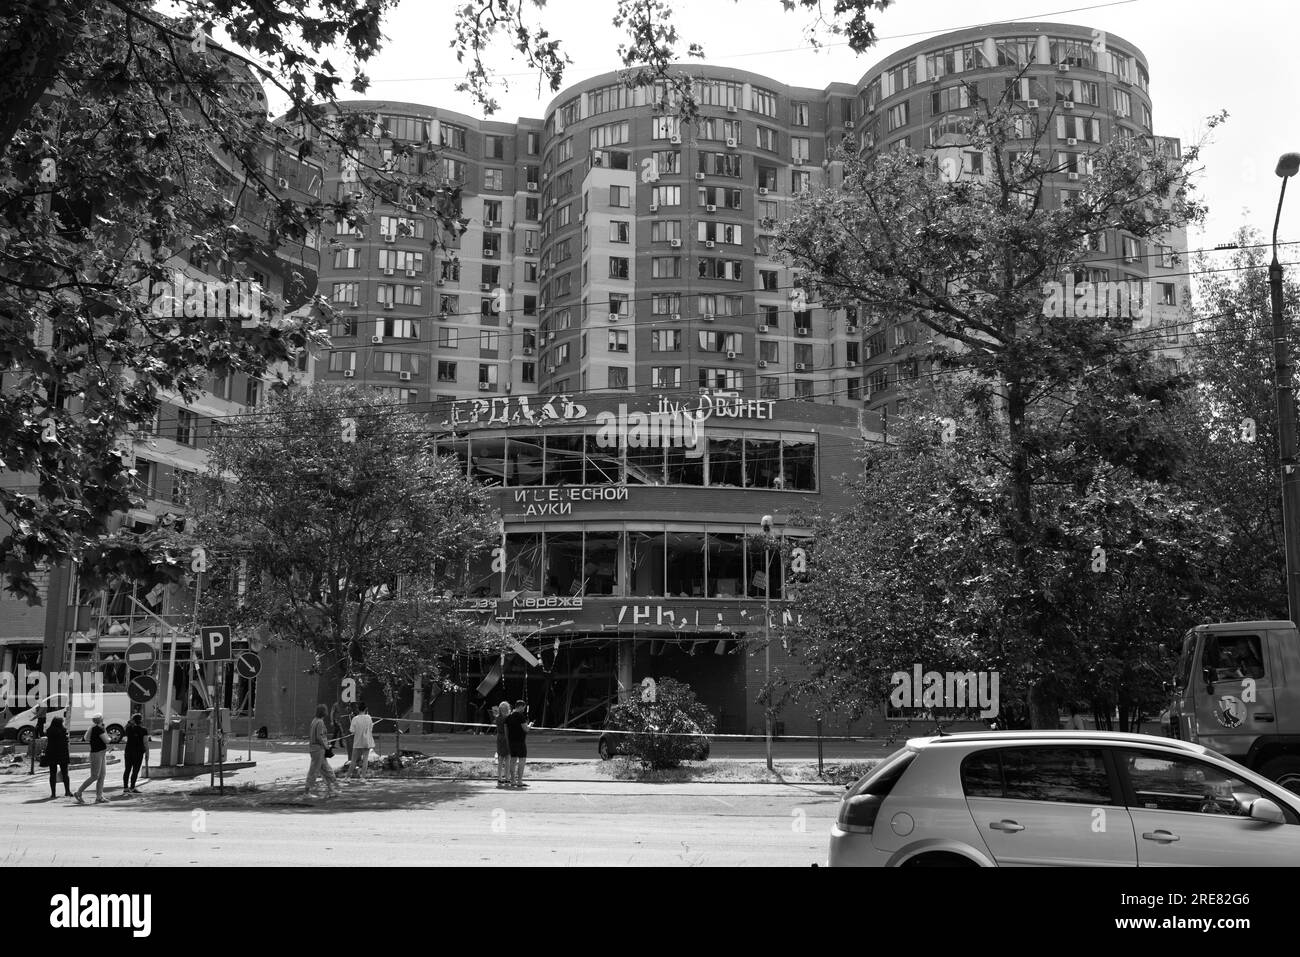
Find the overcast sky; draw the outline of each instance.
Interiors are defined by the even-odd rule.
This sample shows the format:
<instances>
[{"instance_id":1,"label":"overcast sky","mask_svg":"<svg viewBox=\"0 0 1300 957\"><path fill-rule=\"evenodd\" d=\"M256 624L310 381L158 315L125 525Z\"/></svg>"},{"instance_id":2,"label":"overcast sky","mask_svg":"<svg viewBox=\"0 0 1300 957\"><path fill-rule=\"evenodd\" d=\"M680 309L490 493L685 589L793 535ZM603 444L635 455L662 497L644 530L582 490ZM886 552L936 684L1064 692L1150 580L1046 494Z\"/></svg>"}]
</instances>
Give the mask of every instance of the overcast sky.
<instances>
[{"instance_id":1,"label":"overcast sky","mask_svg":"<svg viewBox=\"0 0 1300 957\"><path fill-rule=\"evenodd\" d=\"M1239 224L1250 223L1270 230L1279 182L1272 172L1279 154L1300 149L1300 78L1294 46L1300 39L1300 4L1292 0L1241 0L1211 3L1206 0L1135 0L1097 4L1056 0L900 0L875 18L880 45L860 57L840 43L815 52L803 38L804 13L783 13L778 0L677 0L677 23L684 40L702 43L706 62L755 71L784 82L819 88L833 81L855 82L879 59L913 43L957 28L998 21L1043 19L1079 24L1119 35L1137 45L1149 58L1155 131L1193 143L1204 134L1204 117L1223 109L1231 115L1205 152L1201 192L1211 209L1205 233L1188 237L1192 248L1228 241ZM463 71L449 50L453 4L442 0L404 0L386 23L387 46L368 66L372 98L411 101L482 115L468 97L453 90ZM573 61L566 74L566 84L618 68L616 50L623 37L610 23L614 0L549 0L541 16ZM490 61L510 85L496 96L503 107L495 118L541 117L552 93L503 46ZM1300 239L1300 191L1284 215L1279 239Z\"/></svg>"}]
</instances>

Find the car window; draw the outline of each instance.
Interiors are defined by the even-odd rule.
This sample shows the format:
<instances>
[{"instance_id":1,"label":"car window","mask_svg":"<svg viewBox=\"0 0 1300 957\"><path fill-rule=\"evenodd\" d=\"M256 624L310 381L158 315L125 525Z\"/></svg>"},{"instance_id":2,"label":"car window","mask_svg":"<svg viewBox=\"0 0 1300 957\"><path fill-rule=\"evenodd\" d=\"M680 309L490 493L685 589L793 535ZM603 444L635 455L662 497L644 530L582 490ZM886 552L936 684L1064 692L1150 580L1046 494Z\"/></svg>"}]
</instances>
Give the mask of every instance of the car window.
<instances>
[{"instance_id":1,"label":"car window","mask_svg":"<svg viewBox=\"0 0 1300 957\"><path fill-rule=\"evenodd\" d=\"M1260 794L1255 786L1216 767L1193 759L1139 751L1124 751L1122 761L1135 793L1137 806L1149 809L1219 815L1249 817L1249 812L1233 799L1233 793Z\"/></svg>"},{"instance_id":2,"label":"car window","mask_svg":"<svg viewBox=\"0 0 1300 957\"><path fill-rule=\"evenodd\" d=\"M1000 797L1005 799L1088 804L1113 804L1106 764L1100 749L1068 746L1042 747L1005 748L981 752L969 756L963 764L963 784L968 797Z\"/></svg>"},{"instance_id":3,"label":"car window","mask_svg":"<svg viewBox=\"0 0 1300 957\"><path fill-rule=\"evenodd\" d=\"M1263 662L1261 637L1256 634L1211 634L1207 636L1202 666L1213 670L1214 680L1235 680L1245 678L1265 678L1265 670Z\"/></svg>"}]
</instances>

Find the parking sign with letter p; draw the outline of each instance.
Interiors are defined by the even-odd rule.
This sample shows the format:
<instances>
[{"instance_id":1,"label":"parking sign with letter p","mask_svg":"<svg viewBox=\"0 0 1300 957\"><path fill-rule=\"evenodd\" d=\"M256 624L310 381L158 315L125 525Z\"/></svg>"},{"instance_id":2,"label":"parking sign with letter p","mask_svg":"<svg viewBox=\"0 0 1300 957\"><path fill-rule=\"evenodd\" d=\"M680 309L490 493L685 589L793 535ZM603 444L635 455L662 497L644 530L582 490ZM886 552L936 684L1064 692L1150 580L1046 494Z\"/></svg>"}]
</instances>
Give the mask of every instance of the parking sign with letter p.
<instances>
[{"instance_id":1,"label":"parking sign with letter p","mask_svg":"<svg viewBox=\"0 0 1300 957\"><path fill-rule=\"evenodd\" d=\"M204 660L228 660L232 658L231 645L231 631L229 626L206 626L201 629L201 646Z\"/></svg>"}]
</instances>

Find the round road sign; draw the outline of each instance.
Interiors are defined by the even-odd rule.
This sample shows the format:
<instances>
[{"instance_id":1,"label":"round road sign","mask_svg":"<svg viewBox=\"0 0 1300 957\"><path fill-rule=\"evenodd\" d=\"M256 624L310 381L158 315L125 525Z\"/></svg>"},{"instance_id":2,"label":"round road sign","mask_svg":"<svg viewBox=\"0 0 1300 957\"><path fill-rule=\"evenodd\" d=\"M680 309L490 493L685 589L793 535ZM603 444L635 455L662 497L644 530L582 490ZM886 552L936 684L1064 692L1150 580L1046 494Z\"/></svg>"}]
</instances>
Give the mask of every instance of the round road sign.
<instances>
[{"instance_id":1,"label":"round road sign","mask_svg":"<svg viewBox=\"0 0 1300 957\"><path fill-rule=\"evenodd\" d=\"M142 704L152 700L158 693L158 683L154 678L148 675L139 674L132 677L128 685L127 692L131 701Z\"/></svg>"},{"instance_id":2,"label":"round road sign","mask_svg":"<svg viewBox=\"0 0 1300 957\"><path fill-rule=\"evenodd\" d=\"M259 655L251 651L244 651L236 657L235 668L239 675L246 679L255 678L260 672L262 663Z\"/></svg>"},{"instance_id":3,"label":"round road sign","mask_svg":"<svg viewBox=\"0 0 1300 957\"><path fill-rule=\"evenodd\" d=\"M137 642L130 645L127 651L127 662L131 671L136 672L142 672L150 670L156 662L156 652L152 645L142 642Z\"/></svg>"}]
</instances>

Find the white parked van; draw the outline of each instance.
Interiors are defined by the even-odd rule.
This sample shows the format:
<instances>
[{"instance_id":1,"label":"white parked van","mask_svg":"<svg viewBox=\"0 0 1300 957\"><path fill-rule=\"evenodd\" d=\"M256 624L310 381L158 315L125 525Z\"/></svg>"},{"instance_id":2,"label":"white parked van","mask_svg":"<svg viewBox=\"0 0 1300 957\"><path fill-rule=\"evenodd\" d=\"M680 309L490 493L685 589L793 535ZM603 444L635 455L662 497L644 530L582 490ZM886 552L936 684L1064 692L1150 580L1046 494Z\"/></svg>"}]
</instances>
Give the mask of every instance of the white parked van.
<instances>
[{"instance_id":1,"label":"white parked van","mask_svg":"<svg viewBox=\"0 0 1300 957\"><path fill-rule=\"evenodd\" d=\"M52 695L42 700L38 706L14 714L0 735L6 738L16 737L22 745L29 744L35 732L37 722L36 707L46 707L46 727L52 717L64 717L65 726L70 728L74 740L82 740L90 727L92 715L102 713L110 741L116 742L120 740L132 712L128 694L120 692L105 692L99 695L73 695L71 717L66 714L68 694Z\"/></svg>"}]
</instances>

